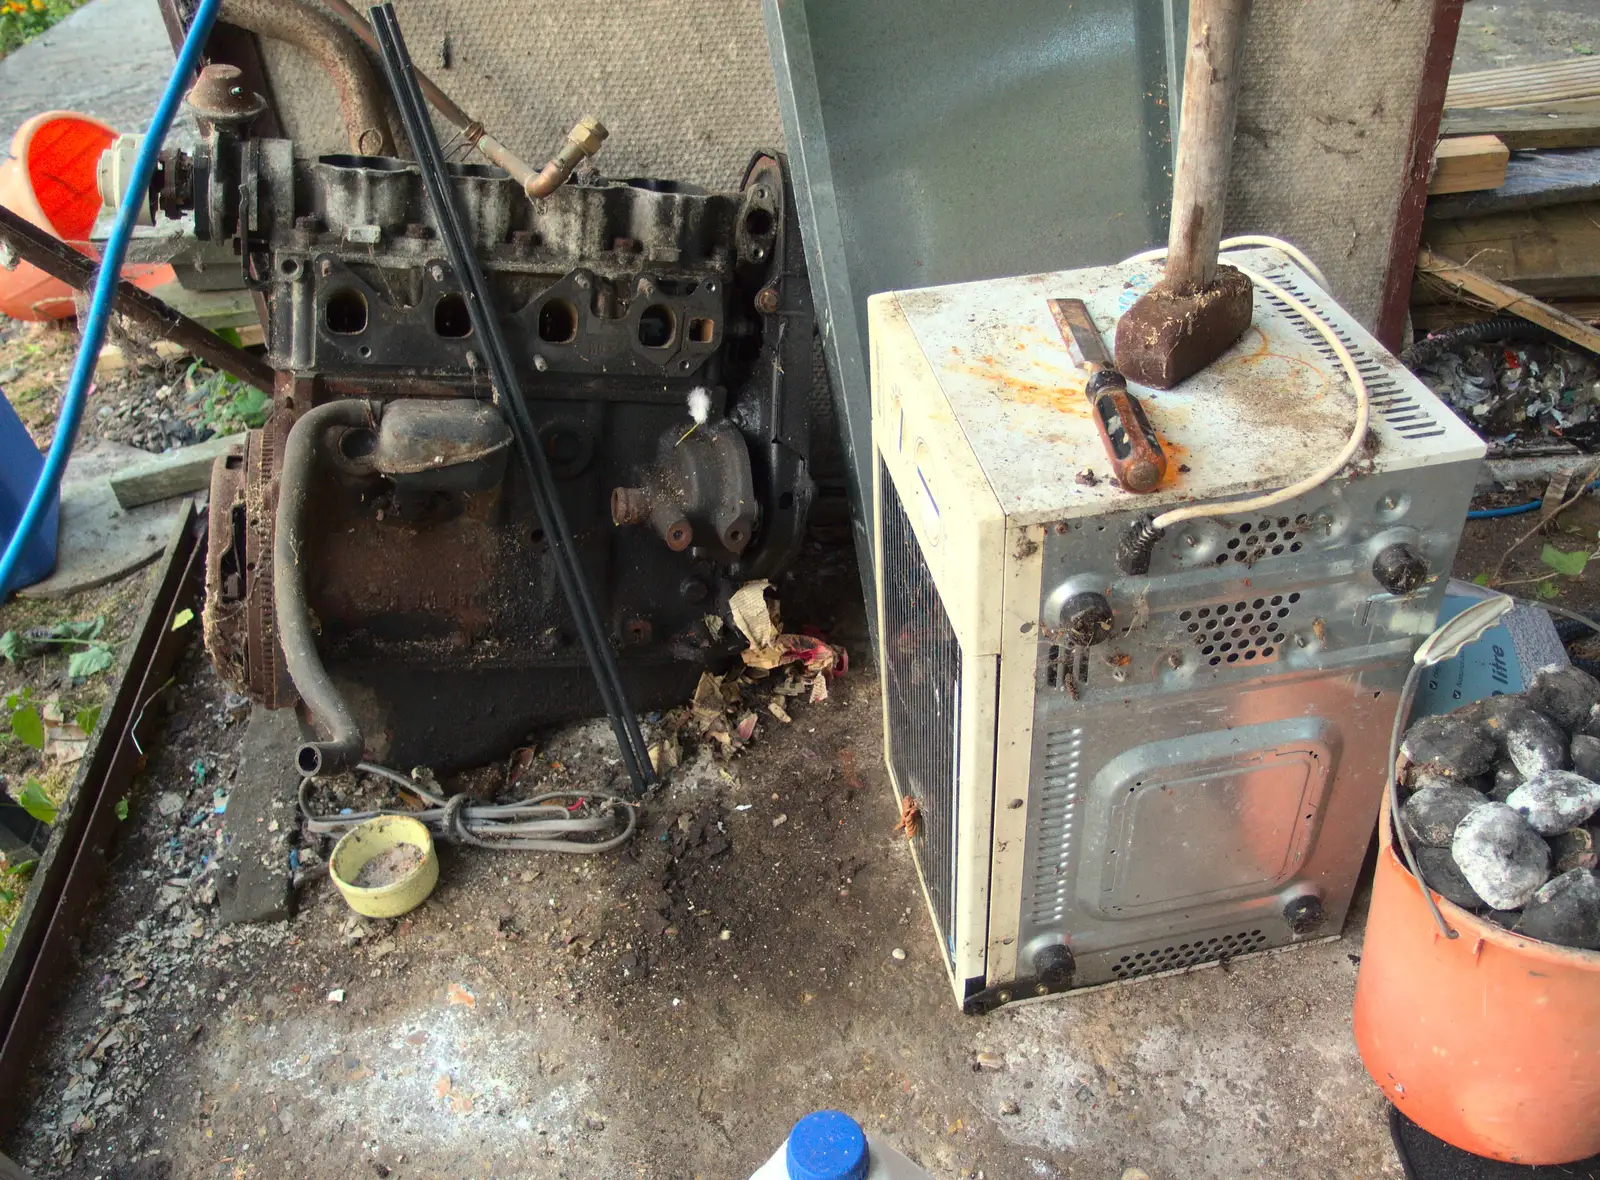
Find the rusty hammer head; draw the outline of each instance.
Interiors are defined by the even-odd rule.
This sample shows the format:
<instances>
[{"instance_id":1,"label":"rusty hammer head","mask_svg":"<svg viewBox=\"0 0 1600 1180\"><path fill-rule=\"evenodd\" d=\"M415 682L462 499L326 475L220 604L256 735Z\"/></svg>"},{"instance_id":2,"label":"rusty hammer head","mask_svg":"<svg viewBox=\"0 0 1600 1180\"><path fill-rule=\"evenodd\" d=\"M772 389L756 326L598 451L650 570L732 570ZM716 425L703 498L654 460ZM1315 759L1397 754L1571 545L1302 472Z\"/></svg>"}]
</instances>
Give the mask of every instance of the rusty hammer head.
<instances>
[{"instance_id":1,"label":"rusty hammer head","mask_svg":"<svg viewBox=\"0 0 1600 1180\"><path fill-rule=\"evenodd\" d=\"M1156 284L1123 313L1116 327L1115 364L1127 380L1159 389L1169 389L1217 359L1250 325L1253 311L1252 282L1238 269L1223 265L1216 268L1214 279L1208 285L1184 291L1170 277Z\"/></svg>"}]
</instances>

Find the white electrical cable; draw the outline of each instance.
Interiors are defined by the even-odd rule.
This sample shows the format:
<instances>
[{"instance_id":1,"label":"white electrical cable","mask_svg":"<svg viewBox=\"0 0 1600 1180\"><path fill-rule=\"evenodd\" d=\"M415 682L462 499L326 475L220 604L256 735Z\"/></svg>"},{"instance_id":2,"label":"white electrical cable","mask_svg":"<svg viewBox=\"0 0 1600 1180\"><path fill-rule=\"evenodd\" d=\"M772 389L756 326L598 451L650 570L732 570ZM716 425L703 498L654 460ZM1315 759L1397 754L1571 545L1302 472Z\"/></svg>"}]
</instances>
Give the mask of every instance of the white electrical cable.
<instances>
[{"instance_id":1,"label":"white electrical cable","mask_svg":"<svg viewBox=\"0 0 1600 1180\"><path fill-rule=\"evenodd\" d=\"M382 765L363 762L356 769L388 780L419 797L427 806L418 811L383 808L367 811L318 814L311 810L309 793L313 778L301 780L298 802L308 832L318 835L341 835L362 821L381 815L402 815L425 823L444 839L490 848L575 854L594 854L611 850L630 840L638 825L639 811L636 805L609 793L567 790L547 793L509 804L484 804L462 793L445 799L407 776Z\"/></svg>"},{"instance_id":2,"label":"white electrical cable","mask_svg":"<svg viewBox=\"0 0 1600 1180\"><path fill-rule=\"evenodd\" d=\"M1310 322L1334 352L1349 379L1356 402L1356 416L1348 441L1332 460L1304 479L1269 494L1217 504L1192 504L1162 512L1149 523L1153 530L1161 531L1179 523L1199 518L1259 512L1303 495L1336 476L1360 449L1367 435L1370 415L1370 400L1366 384L1349 351L1322 314L1275 282L1245 267L1237 267L1255 285L1281 301ZM1326 290L1326 278L1304 253L1287 242L1264 235L1247 235L1223 240L1220 248L1224 250L1245 246L1269 246L1287 252ZM1166 248L1156 248L1131 257L1127 262L1152 261L1166 256Z\"/></svg>"},{"instance_id":3,"label":"white electrical cable","mask_svg":"<svg viewBox=\"0 0 1600 1180\"><path fill-rule=\"evenodd\" d=\"M1266 235L1251 234L1223 239L1219 244L1220 251L1249 247L1268 247L1277 249L1287 254L1310 275L1317 284L1326 291L1330 289L1329 283L1320 268L1298 247L1282 239ZM1155 260L1166 256L1168 250L1162 246L1137 254L1125 260L1125 264Z\"/></svg>"}]
</instances>

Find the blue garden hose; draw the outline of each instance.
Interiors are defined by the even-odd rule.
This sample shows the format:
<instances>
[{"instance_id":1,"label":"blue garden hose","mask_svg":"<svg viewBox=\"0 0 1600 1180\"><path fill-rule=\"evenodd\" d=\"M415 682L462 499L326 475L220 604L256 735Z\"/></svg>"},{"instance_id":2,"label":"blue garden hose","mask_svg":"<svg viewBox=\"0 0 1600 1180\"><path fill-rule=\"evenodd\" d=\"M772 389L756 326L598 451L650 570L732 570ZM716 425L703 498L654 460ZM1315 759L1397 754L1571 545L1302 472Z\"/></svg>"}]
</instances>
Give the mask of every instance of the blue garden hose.
<instances>
[{"instance_id":1,"label":"blue garden hose","mask_svg":"<svg viewBox=\"0 0 1600 1180\"><path fill-rule=\"evenodd\" d=\"M217 16L222 0L201 0L135 160L129 185L106 243L85 319L81 326L81 343L59 412L54 437L31 496L0 561L0 587L8 586L30 538L58 493L61 478L76 437L106 331L129 242L156 169L159 154Z\"/></svg>"},{"instance_id":2,"label":"blue garden hose","mask_svg":"<svg viewBox=\"0 0 1600 1180\"><path fill-rule=\"evenodd\" d=\"M1526 503L1502 507L1481 509L1469 511L1466 518L1470 520L1488 519L1513 516L1535 511L1542 507L1543 499L1536 499ZM1600 488L1600 479L1586 486L1585 491L1590 491Z\"/></svg>"}]
</instances>

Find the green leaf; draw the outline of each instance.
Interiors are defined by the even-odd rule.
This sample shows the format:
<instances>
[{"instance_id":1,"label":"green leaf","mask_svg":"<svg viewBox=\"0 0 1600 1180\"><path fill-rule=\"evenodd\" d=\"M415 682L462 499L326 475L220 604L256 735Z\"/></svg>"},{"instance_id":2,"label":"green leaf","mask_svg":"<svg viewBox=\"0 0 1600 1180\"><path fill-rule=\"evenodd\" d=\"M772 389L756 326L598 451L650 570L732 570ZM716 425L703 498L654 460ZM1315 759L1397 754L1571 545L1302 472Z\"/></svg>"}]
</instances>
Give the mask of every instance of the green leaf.
<instances>
[{"instance_id":1,"label":"green leaf","mask_svg":"<svg viewBox=\"0 0 1600 1180\"><path fill-rule=\"evenodd\" d=\"M14 865L8 865L4 871L4 876L11 877L18 877L31 874L37 863L37 859L30 859Z\"/></svg>"},{"instance_id":2,"label":"green leaf","mask_svg":"<svg viewBox=\"0 0 1600 1180\"><path fill-rule=\"evenodd\" d=\"M104 615L88 620L64 621L54 624L51 630L54 637L89 641L97 639L105 625Z\"/></svg>"},{"instance_id":3,"label":"green leaf","mask_svg":"<svg viewBox=\"0 0 1600 1180\"><path fill-rule=\"evenodd\" d=\"M102 706L96 705L81 709L76 713L75 722L79 729L86 735L92 733L101 715Z\"/></svg>"},{"instance_id":4,"label":"green leaf","mask_svg":"<svg viewBox=\"0 0 1600 1180\"><path fill-rule=\"evenodd\" d=\"M1481 586L1488 586L1489 582L1489 574L1485 572L1474 576L1471 580L1474 584Z\"/></svg>"},{"instance_id":5,"label":"green leaf","mask_svg":"<svg viewBox=\"0 0 1600 1180\"><path fill-rule=\"evenodd\" d=\"M221 339L237 348L242 346L242 340L240 334L235 328L227 327L214 329L214 333Z\"/></svg>"},{"instance_id":6,"label":"green leaf","mask_svg":"<svg viewBox=\"0 0 1600 1180\"><path fill-rule=\"evenodd\" d=\"M76 678L92 676L112 666L114 662L114 656L110 648L102 644L96 644L74 654L69 658L68 671L69 675Z\"/></svg>"},{"instance_id":7,"label":"green leaf","mask_svg":"<svg viewBox=\"0 0 1600 1180\"><path fill-rule=\"evenodd\" d=\"M115 814L119 821L127 821L129 814L129 799L125 796L116 802L115 807Z\"/></svg>"},{"instance_id":8,"label":"green leaf","mask_svg":"<svg viewBox=\"0 0 1600 1180\"><path fill-rule=\"evenodd\" d=\"M1541 554L1541 561L1557 572L1566 576L1575 577L1583 573L1590 555L1584 551L1569 552L1560 550L1547 543Z\"/></svg>"},{"instance_id":9,"label":"green leaf","mask_svg":"<svg viewBox=\"0 0 1600 1180\"><path fill-rule=\"evenodd\" d=\"M1539 583L1536 588L1537 596L1543 600L1553 599L1559 597L1561 592L1553 580L1548 579Z\"/></svg>"},{"instance_id":10,"label":"green leaf","mask_svg":"<svg viewBox=\"0 0 1600 1180\"><path fill-rule=\"evenodd\" d=\"M42 750L45 742L45 727L39 711L32 704L19 707L12 713L10 725L12 733L25 744L37 750Z\"/></svg>"},{"instance_id":11,"label":"green leaf","mask_svg":"<svg viewBox=\"0 0 1600 1180\"><path fill-rule=\"evenodd\" d=\"M24 656L28 646L16 630L8 630L0 635L0 655L9 663L15 664L18 658Z\"/></svg>"},{"instance_id":12,"label":"green leaf","mask_svg":"<svg viewBox=\"0 0 1600 1180\"><path fill-rule=\"evenodd\" d=\"M42 787L38 780L30 778L25 784L22 792L16 800L30 816L46 824L53 823L59 811L45 795Z\"/></svg>"},{"instance_id":13,"label":"green leaf","mask_svg":"<svg viewBox=\"0 0 1600 1180\"><path fill-rule=\"evenodd\" d=\"M233 414L252 428L258 428L265 424L272 407L272 402L266 393L252 386L246 388L234 397Z\"/></svg>"},{"instance_id":14,"label":"green leaf","mask_svg":"<svg viewBox=\"0 0 1600 1180\"><path fill-rule=\"evenodd\" d=\"M170 630L175 631L180 629L192 621L194 617L193 609L185 608L176 613L171 623Z\"/></svg>"}]
</instances>

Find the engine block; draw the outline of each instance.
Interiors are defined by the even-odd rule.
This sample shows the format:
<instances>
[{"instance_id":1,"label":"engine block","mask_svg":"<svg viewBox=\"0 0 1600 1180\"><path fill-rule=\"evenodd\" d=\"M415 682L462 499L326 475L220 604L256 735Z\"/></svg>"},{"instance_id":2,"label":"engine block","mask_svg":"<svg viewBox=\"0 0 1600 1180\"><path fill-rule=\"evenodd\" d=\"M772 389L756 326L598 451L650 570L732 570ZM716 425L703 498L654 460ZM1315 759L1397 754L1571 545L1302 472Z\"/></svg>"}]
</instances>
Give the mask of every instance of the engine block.
<instances>
[{"instance_id":1,"label":"engine block","mask_svg":"<svg viewBox=\"0 0 1600 1180\"><path fill-rule=\"evenodd\" d=\"M602 711L537 516L474 338L462 290L439 240L416 165L405 159L342 155L297 159L291 140L242 137L220 127L191 155L167 154L150 200L171 217L192 213L197 237L235 246L246 281L263 305L269 359L279 374L271 418L213 472L205 622L206 645L222 677L252 699L279 708L297 700L278 643L278 611L308 610L321 657L360 721L369 758L450 768L498 756L538 725ZM797 556L814 488L808 471L814 318L784 158L758 152L734 191L710 193L663 181L578 177L536 202L492 166L450 165L542 443L636 709L685 701L703 668L734 655L736 638L705 622L744 581L777 575ZM304 493L304 607L274 601L272 561L279 498ZM323 433L308 472L283 470L288 434L303 413L340 398L365 401L366 417Z\"/></svg>"}]
</instances>

